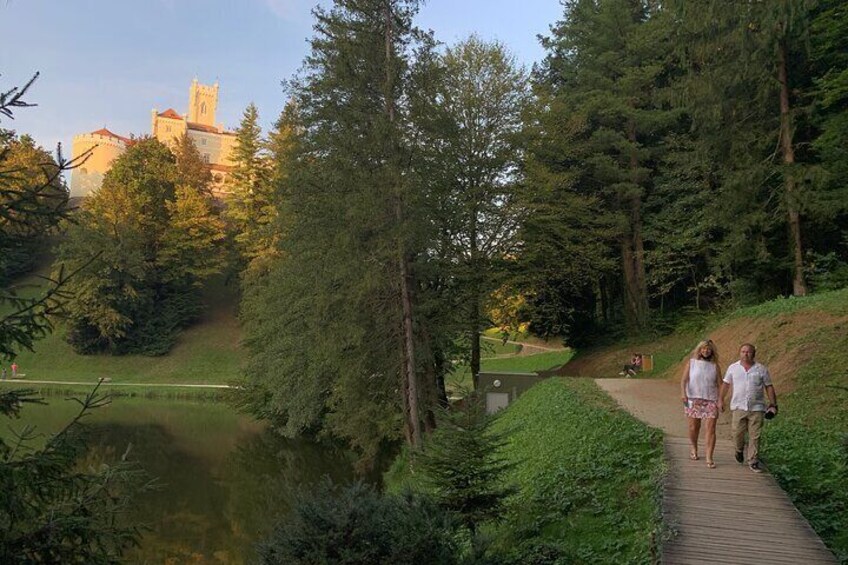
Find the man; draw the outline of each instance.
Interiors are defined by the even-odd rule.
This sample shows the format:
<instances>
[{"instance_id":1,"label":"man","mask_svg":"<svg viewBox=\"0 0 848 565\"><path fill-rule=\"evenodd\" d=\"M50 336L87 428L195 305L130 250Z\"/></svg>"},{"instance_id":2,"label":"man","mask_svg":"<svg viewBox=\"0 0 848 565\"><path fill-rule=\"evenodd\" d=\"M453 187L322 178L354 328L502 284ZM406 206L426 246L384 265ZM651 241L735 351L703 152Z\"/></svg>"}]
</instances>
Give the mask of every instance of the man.
<instances>
[{"instance_id":1,"label":"man","mask_svg":"<svg viewBox=\"0 0 848 565\"><path fill-rule=\"evenodd\" d=\"M14 380L17 376L17 372L18 366L14 361L11 365L11 376Z\"/></svg>"},{"instance_id":2,"label":"man","mask_svg":"<svg viewBox=\"0 0 848 565\"><path fill-rule=\"evenodd\" d=\"M756 349L754 345L747 343L740 346L740 360L728 367L721 386L719 396L719 408L723 411L726 388L732 388L730 408L732 412L732 432L735 443L735 459L742 464L745 460L744 448L746 431L749 438L748 444L747 461L751 470L756 473L763 472L758 457L759 440L766 412L770 412L772 416L777 413L777 404L776 395L769 372L765 366L755 361ZM765 395L768 395L768 406L765 401Z\"/></svg>"}]
</instances>

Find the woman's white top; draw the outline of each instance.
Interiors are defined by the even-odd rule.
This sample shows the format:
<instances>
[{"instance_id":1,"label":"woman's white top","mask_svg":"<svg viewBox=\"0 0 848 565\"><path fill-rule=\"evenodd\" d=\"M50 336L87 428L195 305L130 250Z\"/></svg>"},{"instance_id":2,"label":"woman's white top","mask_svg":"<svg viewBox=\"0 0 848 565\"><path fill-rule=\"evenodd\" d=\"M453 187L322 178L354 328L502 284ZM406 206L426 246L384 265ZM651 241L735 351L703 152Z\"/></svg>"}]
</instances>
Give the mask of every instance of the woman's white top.
<instances>
[{"instance_id":1,"label":"woman's white top","mask_svg":"<svg viewBox=\"0 0 848 565\"><path fill-rule=\"evenodd\" d=\"M695 399L702 399L714 401L718 401L717 372L717 366L711 362L697 359L690 359L689 381L687 387L687 397Z\"/></svg>"}]
</instances>

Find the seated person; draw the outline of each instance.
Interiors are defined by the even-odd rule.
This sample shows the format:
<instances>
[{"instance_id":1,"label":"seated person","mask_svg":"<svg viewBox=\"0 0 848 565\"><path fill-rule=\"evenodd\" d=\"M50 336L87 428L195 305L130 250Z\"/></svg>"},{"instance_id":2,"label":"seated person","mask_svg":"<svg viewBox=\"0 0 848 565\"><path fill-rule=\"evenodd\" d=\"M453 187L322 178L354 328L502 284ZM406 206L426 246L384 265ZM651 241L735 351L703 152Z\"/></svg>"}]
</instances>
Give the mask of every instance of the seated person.
<instances>
[{"instance_id":1,"label":"seated person","mask_svg":"<svg viewBox=\"0 0 848 565\"><path fill-rule=\"evenodd\" d=\"M623 371L619 374L621 375L634 376L642 370L643 359L642 354L638 353L634 353L629 364L624 365Z\"/></svg>"}]
</instances>

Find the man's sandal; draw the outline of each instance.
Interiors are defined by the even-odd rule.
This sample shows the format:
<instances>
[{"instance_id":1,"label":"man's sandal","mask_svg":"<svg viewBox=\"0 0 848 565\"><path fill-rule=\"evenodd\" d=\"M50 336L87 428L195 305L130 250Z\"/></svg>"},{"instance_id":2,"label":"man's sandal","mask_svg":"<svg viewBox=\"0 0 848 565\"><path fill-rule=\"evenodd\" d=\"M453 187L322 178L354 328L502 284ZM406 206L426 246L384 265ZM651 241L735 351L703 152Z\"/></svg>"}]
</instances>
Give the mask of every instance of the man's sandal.
<instances>
[{"instance_id":1,"label":"man's sandal","mask_svg":"<svg viewBox=\"0 0 848 565\"><path fill-rule=\"evenodd\" d=\"M711 469L717 468L716 467L716 465L714 461L707 461L706 466Z\"/></svg>"},{"instance_id":2,"label":"man's sandal","mask_svg":"<svg viewBox=\"0 0 848 565\"><path fill-rule=\"evenodd\" d=\"M699 460L699 457L697 453L691 450L689 456L690 460L696 461Z\"/></svg>"}]
</instances>

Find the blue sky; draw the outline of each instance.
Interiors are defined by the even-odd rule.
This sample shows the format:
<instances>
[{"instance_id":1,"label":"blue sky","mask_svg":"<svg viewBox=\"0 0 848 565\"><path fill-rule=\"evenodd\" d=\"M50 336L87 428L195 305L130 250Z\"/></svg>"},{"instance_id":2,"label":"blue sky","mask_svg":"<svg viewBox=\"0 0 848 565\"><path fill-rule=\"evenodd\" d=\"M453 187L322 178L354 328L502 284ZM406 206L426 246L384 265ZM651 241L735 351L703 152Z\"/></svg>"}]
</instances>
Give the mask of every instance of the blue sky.
<instances>
[{"instance_id":1,"label":"blue sky","mask_svg":"<svg viewBox=\"0 0 848 565\"><path fill-rule=\"evenodd\" d=\"M39 107L18 111L14 120L2 119L0 126L29 134L49 150L60 141L69 153L72 136L104 127L122 135L150 133L150 109L187 111L189 84L195 76L203 83L220 82L217 120L229 128L236 128L247 103L256 102L265 127L274 121L285 101L280 82L292 76L308 51L307 40L312 34L311 0L0 0L0 91L25 82L36 70L42 73L27 99ZM548 33L549 26L561 17L562 7L557 0L429 0L422 8L416 21L419 27L433 30L438 40L450 45L474 32L484 39L502 41L527 68L544 56L535 36Z\"/></svg>"}]
</instances>

